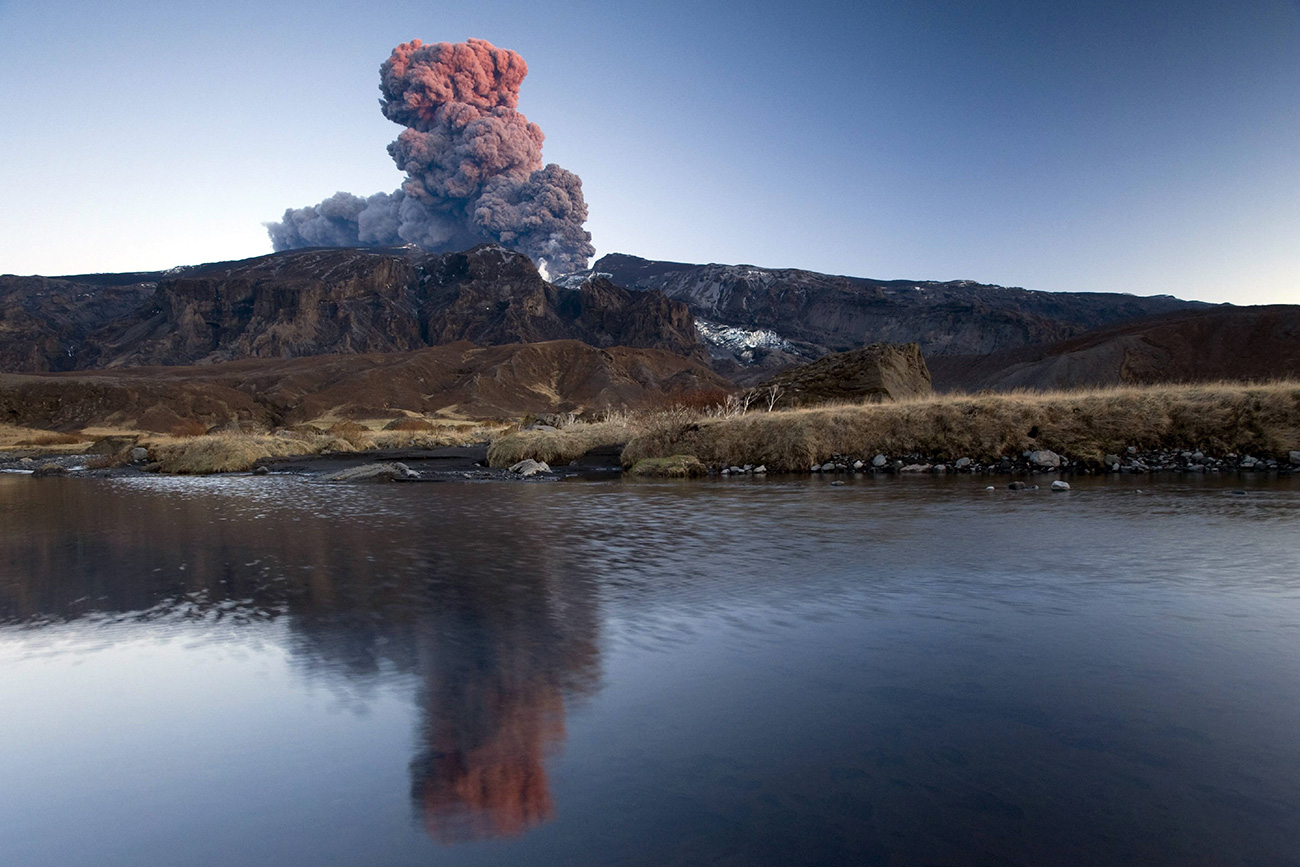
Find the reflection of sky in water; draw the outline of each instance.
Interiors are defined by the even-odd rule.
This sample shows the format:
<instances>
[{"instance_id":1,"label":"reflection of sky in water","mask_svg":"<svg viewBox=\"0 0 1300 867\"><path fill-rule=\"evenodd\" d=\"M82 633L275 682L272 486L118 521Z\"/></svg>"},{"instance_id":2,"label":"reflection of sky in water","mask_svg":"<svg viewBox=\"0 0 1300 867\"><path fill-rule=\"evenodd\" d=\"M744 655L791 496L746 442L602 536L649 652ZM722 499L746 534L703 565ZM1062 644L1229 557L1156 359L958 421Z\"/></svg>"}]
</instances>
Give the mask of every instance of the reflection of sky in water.
<instances>
[{"instance_id":1,"label":"reflection of sky in water","mask_svg":"<svg viewBox=\"0 0 1300 867\"><path fill-rule=\"evenodd\" d=\"M1296 851L1300 749L1290 731L1300 712L1300 551L1291 543L1300 515L1297 485L1194 480L1135 494L1129 480L1081 480L1071 495L985 493L982 479L867 480L834 489L804 480L710 484L414 485L338 486L296 478L36 480L0 478L0 522L25 529L0 540L0 705L25 711L0 716L0 785L0 858L36 864L209 863L565 863L784 863L969 860L970 853L1042 864L1062 852L1114 861L1226 863Z\"/></svg>"}]
</instances>

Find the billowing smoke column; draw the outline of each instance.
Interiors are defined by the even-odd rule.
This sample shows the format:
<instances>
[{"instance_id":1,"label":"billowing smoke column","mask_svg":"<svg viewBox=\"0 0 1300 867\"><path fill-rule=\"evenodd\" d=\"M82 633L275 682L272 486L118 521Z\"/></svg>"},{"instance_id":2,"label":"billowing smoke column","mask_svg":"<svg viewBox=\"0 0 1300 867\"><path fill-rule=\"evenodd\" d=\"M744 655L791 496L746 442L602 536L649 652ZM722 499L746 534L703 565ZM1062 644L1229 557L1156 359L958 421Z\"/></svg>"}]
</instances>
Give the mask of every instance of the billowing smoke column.
<instances>
[{"instance_id":1,"label":"billowing smoke column","mask_svg":"<svg viewBox=\"0 0 1300 867\"><path fill-rule=\"evenodd\" d=\"M276 251L311 246L375 246L412 243L433 251L460 249L490 241L524 252L556 274L583 269L595 251L584 228L587 210L578 176L554 164L542 165L541 150L544 136L540 128L515 109L527 66L521 56L477 38L464 43L426 45L417 40L398 46L381 68L381 106L386 118L407 127L387 149L407 178L398 191L361 197L342 191L314 206L286 210L282 222L266 224Z\"/></svg>"}]
</instances>

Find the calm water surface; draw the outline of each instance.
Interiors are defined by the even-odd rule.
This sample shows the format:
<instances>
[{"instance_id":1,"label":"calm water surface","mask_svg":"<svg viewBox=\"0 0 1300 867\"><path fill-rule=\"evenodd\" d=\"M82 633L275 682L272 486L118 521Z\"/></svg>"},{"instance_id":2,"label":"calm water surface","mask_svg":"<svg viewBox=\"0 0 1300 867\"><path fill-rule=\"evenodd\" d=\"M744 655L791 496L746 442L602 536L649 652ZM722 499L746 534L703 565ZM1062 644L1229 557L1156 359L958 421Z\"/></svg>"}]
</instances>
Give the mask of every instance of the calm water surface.
<instances>
[{"instance_id":1,"label":"calm water surface","mask_svg":"<svg viewBox=\"0 0 1300 867\"><path fill-rule=\"evenodd\" d=\"M458 484L333 486L291 477L105 480L0 477L0 865L79 865L774 864L1300 864L1300 482L1081 480L1070 494L984 492L984 479L864 479L836 489L812 479L675 483Z\"/></svg>"}]
</instances>

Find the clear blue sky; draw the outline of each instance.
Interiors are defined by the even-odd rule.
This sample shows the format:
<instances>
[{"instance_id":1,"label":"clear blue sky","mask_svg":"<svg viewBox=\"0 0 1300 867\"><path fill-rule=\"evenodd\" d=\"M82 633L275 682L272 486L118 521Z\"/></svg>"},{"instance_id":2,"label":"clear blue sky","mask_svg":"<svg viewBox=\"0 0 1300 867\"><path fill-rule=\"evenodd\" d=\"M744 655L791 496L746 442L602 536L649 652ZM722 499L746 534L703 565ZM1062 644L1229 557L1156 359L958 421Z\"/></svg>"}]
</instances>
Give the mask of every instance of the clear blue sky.
<instances>
[{"instance_id":1,"label":"clear blue sky","mask_svg":"<svg viewBox=\"0 0 1300 867\"><path fill-rule=\"evenodd\" d=\"M483 38L523 54L530 67L519 108L548 134L544 157L582 176L597 250L687 261L788 266L882 278L969 279L1048 290L1123 291L1244 303L1300 303L1300 4L1295 0L1055 2L492 2L189 2L0 0L0 273L64 273L155 268L256 255L271 250L261 223L343 189L360 194L394 190L402 179L384 150L399 130L378 111L378 66L399 41Z\"/></svg>"}]
</instances>

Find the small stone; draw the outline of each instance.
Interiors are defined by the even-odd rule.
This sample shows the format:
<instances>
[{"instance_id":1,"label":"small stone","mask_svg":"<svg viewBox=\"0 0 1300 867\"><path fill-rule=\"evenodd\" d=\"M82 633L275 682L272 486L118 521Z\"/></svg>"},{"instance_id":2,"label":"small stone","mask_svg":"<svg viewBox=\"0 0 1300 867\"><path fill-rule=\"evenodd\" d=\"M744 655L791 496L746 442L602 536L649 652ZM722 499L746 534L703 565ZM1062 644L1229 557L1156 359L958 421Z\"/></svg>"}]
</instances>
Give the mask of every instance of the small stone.
<instances>
[{"instance_id":1,"label":"small stone","mask_svg":"<svg viewBox=\"0 0 1300 867\"><path fill-rule=\"evenodd\" d=\"M826 472L834 472L836 468L836 464L828 461L821 466L821 471L825 473Z\"/></svg>"},{"instance_id":2,"label":"small stone","mask_svg":"<svg viewBox=\"0 0 1300 867\"><path fill-rule=\"evenodd\" d=\"M931 469L931 465L927 464L912 464L904 466L899 469L899 472L904 473L921 473L929 471Z\"/></svg>"},{"instance_id":3,"label":"small stone","mask_svg":"<svg viewBox=\"0 0 1300 867\"><path fill-rule=\"evenodd\" d=\"M863 461L857 460L852 464L852 468L856 471L862 470L865 465Z\"/></svg>"},{"instance_id":4,"label":"small stone","mask_svg":"<svg viewBox=\"0 0 1300 867\"><path fill-rule=\"evenodd\" d=\"M1198 463L1205 463L1206 457L1203 452L1198 450L1191 455L1191 460Z\"/></svg>"},{"instance_id":5,"label":"small stone","mask_svg":"<svg viewBox=\"0 0 1300 867\"><path fill-rule=\"evenodd\" d=\"M1022 481L1013 481L1008 486L1009 490L1017 491L1026 490L1029 488L1028 484Z\"/></svg>"},{"instance_id":6,"label":"small stone","mask_svg":"<svg viewBox=\"0 0 1300 867\"><path fill-rule=\"evenodd\" d=\"M841 480L840 480L830 482L830 486L843 486L847 483Z\"/></svg>"},{"instance_id":7,"label":"small stone","mask_svg":"<svg viewBox=\"0 0 1300 867\"><path fill-rule=\"evenodd\" d=\"M759 465L753 469L753 474L767 474L767 469L765 465Z\"/></svg>"},{"instance_id":8,"label":"small stone","mask_svg":"<svg viewBox=\"0 0 1300 867\"><path fill-rule=\"evenodd\" d=\"M268 475L270 472L269 468L263 465L264 466L257 466L252 470L252 474L257 475Z\"/></svg>"},{"instance_id":9,"label":"small stone","mask_svg":"<svg viewBox=\"0 0 1300 867\"><path fill-rule=\"evenodd\" d=\"M985 491L995 491L995 487L990 485L985 488Z\"/></svg>"},{"instance_id":10,"label":"small stone","mask_svg":"<svg viewBox=\"0 0 1300 867\"><path fill-rule=\"evenodd\" d=\"M1062 480L1057 480L1052 482L1050 487L1052 491L1068 491L1072 488L1069 483Z\"/></svg>"},{"instance_id":11,"label":"small stone","mask_svg":"<svg viewBox=\"0 0 1300 867\"><path fill-rule=\"evenodd\" d=\"M934 473L939 474L948 473L948 467L943 464L938 464L933 467L931 471Z\"/></svg>"},{"instance_id":12,"label":"small stone","mask_svg":"<svg viewBox=\"0 0 1300 867\"><path fill-rule=\"evenodd\" d=\"M888 458L883 454L878 454L871 461L873 467L879 468L888 463Z\"/></svg>"},{"instance_id":13,"label":"small stone","mask_svg":"<svg viewBox=\"0 0 1300 867\"><path fill-rule=\"evenodd\" d=\"M1138 449L1134 446L1130 446L1126 448L1129 455L1137 455Z\"/></svg>"},{"instance_id":14,"label":"small stone","mask_svg":"<svg viewBox=\"0 0 1300 867\"><path fill-rule=\"evenodd\" d=\"M967 457L962 457L957 460L954 465L957 470L962 470L967 468L972 464L972 460Z\"/></svg>"},{"instance_id":15,"label":"small stone","mask_svg":"<svg viewBox=\"0 0 1300 867\"><path fill-rule=\"evenodd\" d=\"M816 473L821 471L821 465L818 463L813 463L810 468L810 472Z\"/></svg>"},{"instance_id":16,"label":"small stone","mask_svg":"<svg viewBox=\"0 0 1300 867\"><path fill-rule=\"evenodd\" d=\"M730 469L725 467L720 470L720 474L724 476L730 475Z\"/></svg>"},{"instance_id":17,"label":"small stone","mask_svg":"<svg viewBox=\"0 0 1300 867\"><path fill-rule=\"evenodd\" d=\"M1104 457L1104 463L1113 466L1121 463L1121 458L1117 455L1109 454Z\"/></svg>"}]
</instances>

